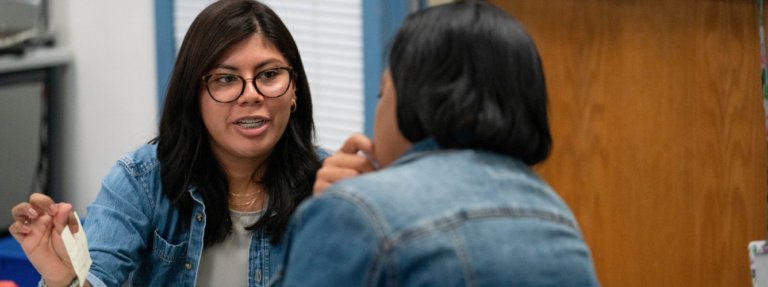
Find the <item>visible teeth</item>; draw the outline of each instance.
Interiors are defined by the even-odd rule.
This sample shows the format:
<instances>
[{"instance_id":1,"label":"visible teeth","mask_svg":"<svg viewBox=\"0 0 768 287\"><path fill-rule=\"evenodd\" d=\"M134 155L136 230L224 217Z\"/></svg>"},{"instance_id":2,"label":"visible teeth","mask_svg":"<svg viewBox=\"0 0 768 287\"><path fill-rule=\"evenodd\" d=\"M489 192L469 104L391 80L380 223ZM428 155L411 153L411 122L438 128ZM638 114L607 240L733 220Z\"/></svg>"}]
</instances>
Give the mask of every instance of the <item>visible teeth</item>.
<instances>
[{"instance_id":1,"label":"visible teeth","mask_svg":"<svg viewBox=\"0 0 768 287\"><path fill-rule=\"evenodd\" d=\"M261 126L265 123L266 123L266 120L262 119L246 119L242 120L238 120L237 124L245 128L257 128Z\"/></svg>"}]
</instances>

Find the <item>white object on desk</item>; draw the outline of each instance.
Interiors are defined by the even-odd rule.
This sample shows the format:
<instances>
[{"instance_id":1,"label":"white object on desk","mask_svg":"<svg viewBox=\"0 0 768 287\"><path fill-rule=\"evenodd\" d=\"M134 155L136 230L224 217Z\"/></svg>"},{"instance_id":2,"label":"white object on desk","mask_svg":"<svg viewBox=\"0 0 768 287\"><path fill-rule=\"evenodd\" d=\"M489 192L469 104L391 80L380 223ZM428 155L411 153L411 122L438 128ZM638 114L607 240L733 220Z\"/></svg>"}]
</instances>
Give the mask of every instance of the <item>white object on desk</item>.
<instances>
[{"instance_id":1,"label":"white object on desk","mask_svg":"<svg viewBox=\"0 0 768 287\"><path fill-rule=\"evenodd\" d=\"M68 224L64 229L61 235L63 241L70 258L71 263L74 268L77 275L79 286L83 286L84 283L92 262L89 252L86 237L82 226L76 212L74 214L80 230L75 234L71 234Z\"/></svg>"},{"instance_id":2,"label":"white object on desk","mask_svg":"<svg viewBox=\"0 0 768 287\"><path fill-rule=\"evenodd\" d=\"M765 287L768 286L768 246L766 246L765 241L754 241L749 243L749 251L751 272L753 285L754 287L761 286Z\"/></svg>"}]
</instances>

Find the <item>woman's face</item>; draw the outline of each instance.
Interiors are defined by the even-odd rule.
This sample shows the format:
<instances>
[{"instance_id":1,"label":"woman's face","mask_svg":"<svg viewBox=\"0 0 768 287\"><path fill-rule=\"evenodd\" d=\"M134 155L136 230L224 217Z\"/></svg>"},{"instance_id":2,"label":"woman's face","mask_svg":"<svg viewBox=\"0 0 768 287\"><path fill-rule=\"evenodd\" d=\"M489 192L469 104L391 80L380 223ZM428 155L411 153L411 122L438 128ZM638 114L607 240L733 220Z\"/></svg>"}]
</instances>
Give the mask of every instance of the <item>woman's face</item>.
<instances>
[{"instance_id":1,"label":"woman's face","mask_svg":"<svg viewBox=\"0 0 768 287\"><path fill-rule=\"evenodd\" d=\"M238 75L247 80L242 96L233 102L221 103L214 100L209 94L204 84L199 92L200 106L203 121L210 135L211 148L216 157L223 163L254 159L259 160L264 160L270 155L274 147L285 131L291 112L292 101L296 101L295 87L292 83L286 93L276 98L266 98L257 92L252 80L259 72L269 69L290 66L282 55L268 40L257 34L230 47L207 74L231 74Z\"/></svg>"},{"instance_id":2,"label":"woman's face","mask_svg":"<svg viewBox=\"0 0 768 287\"><path fill-rule=\"evenodd\" d=\"M403 135L399 129L396 114L396 92L392 80L391 74L388 68L382 76L380 87L380 98L377 106L374 127L374 152L378 163L380 167L385 167L401 156L412 144Z\"/></svg>"}]
</instances>

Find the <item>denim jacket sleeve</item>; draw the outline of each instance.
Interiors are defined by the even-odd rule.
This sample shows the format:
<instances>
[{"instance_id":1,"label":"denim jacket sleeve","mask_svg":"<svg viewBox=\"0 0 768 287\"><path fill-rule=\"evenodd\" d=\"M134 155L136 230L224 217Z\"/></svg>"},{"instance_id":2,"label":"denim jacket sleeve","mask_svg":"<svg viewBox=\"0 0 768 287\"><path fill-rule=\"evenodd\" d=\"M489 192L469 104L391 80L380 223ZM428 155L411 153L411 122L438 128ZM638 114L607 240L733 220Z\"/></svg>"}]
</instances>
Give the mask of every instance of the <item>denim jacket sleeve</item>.
<instances>
[{"instance_id":1,"label":"denim jacket sleeve","mask_svg":"<svg viewBox=\"0 0 768 287\"><path fill-rule=\"evenodd\" d=\"M151 218L153 203L148 195L148 190L138 179L134 169L130 169L126 162L120 161L103 180L101 189L95 202L88 207L88 212L84 228L88 240L89 250L93 263L87 277L92 286L120 286L128 279L129 273L136 269L140 261L140 253L146 251L148 244L147 240L150 234Z\"/></svg>"},{"instance_id":2,"label":"denim jacket sleeve","mask_svg":"<svg viewBox=\"0 0 768 287\"><path fill-rule=\"evenodd\" d=\"M297 210L289 227L286 240L288 245L282 275L278 274L276 286L363 286L370 285L371 280L375 280L381 272L378 243L380 233L370 219L366 211L347 199L326 193L319 197L307 200Z\"/></svg>"}]
</instances>

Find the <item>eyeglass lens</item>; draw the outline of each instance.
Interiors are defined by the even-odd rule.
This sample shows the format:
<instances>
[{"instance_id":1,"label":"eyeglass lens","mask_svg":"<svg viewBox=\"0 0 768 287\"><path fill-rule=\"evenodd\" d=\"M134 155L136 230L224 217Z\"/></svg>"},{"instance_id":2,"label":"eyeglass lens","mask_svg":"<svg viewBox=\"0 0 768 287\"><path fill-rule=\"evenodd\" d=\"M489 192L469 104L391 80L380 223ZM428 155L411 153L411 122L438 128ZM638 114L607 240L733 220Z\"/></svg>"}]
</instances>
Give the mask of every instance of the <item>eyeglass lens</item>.
<instances>
[{"instance_id":1,"label":"eyeglass lens","mask_svg":"<svg viewBox=\"0 0 768 287\"><path fill-rule=\"evenodd\" d=\"M229 74L215 74L207 79L207 87L211 96L218 101L223 102L230 102L236 100L244 91L245 80L238 76ZM257 91L265 97L278 97L284 94L287 90L291 80L289 71L285 69L270 69L260 73L252 80L256 87Z\"/></svg>"}]
</instances>

